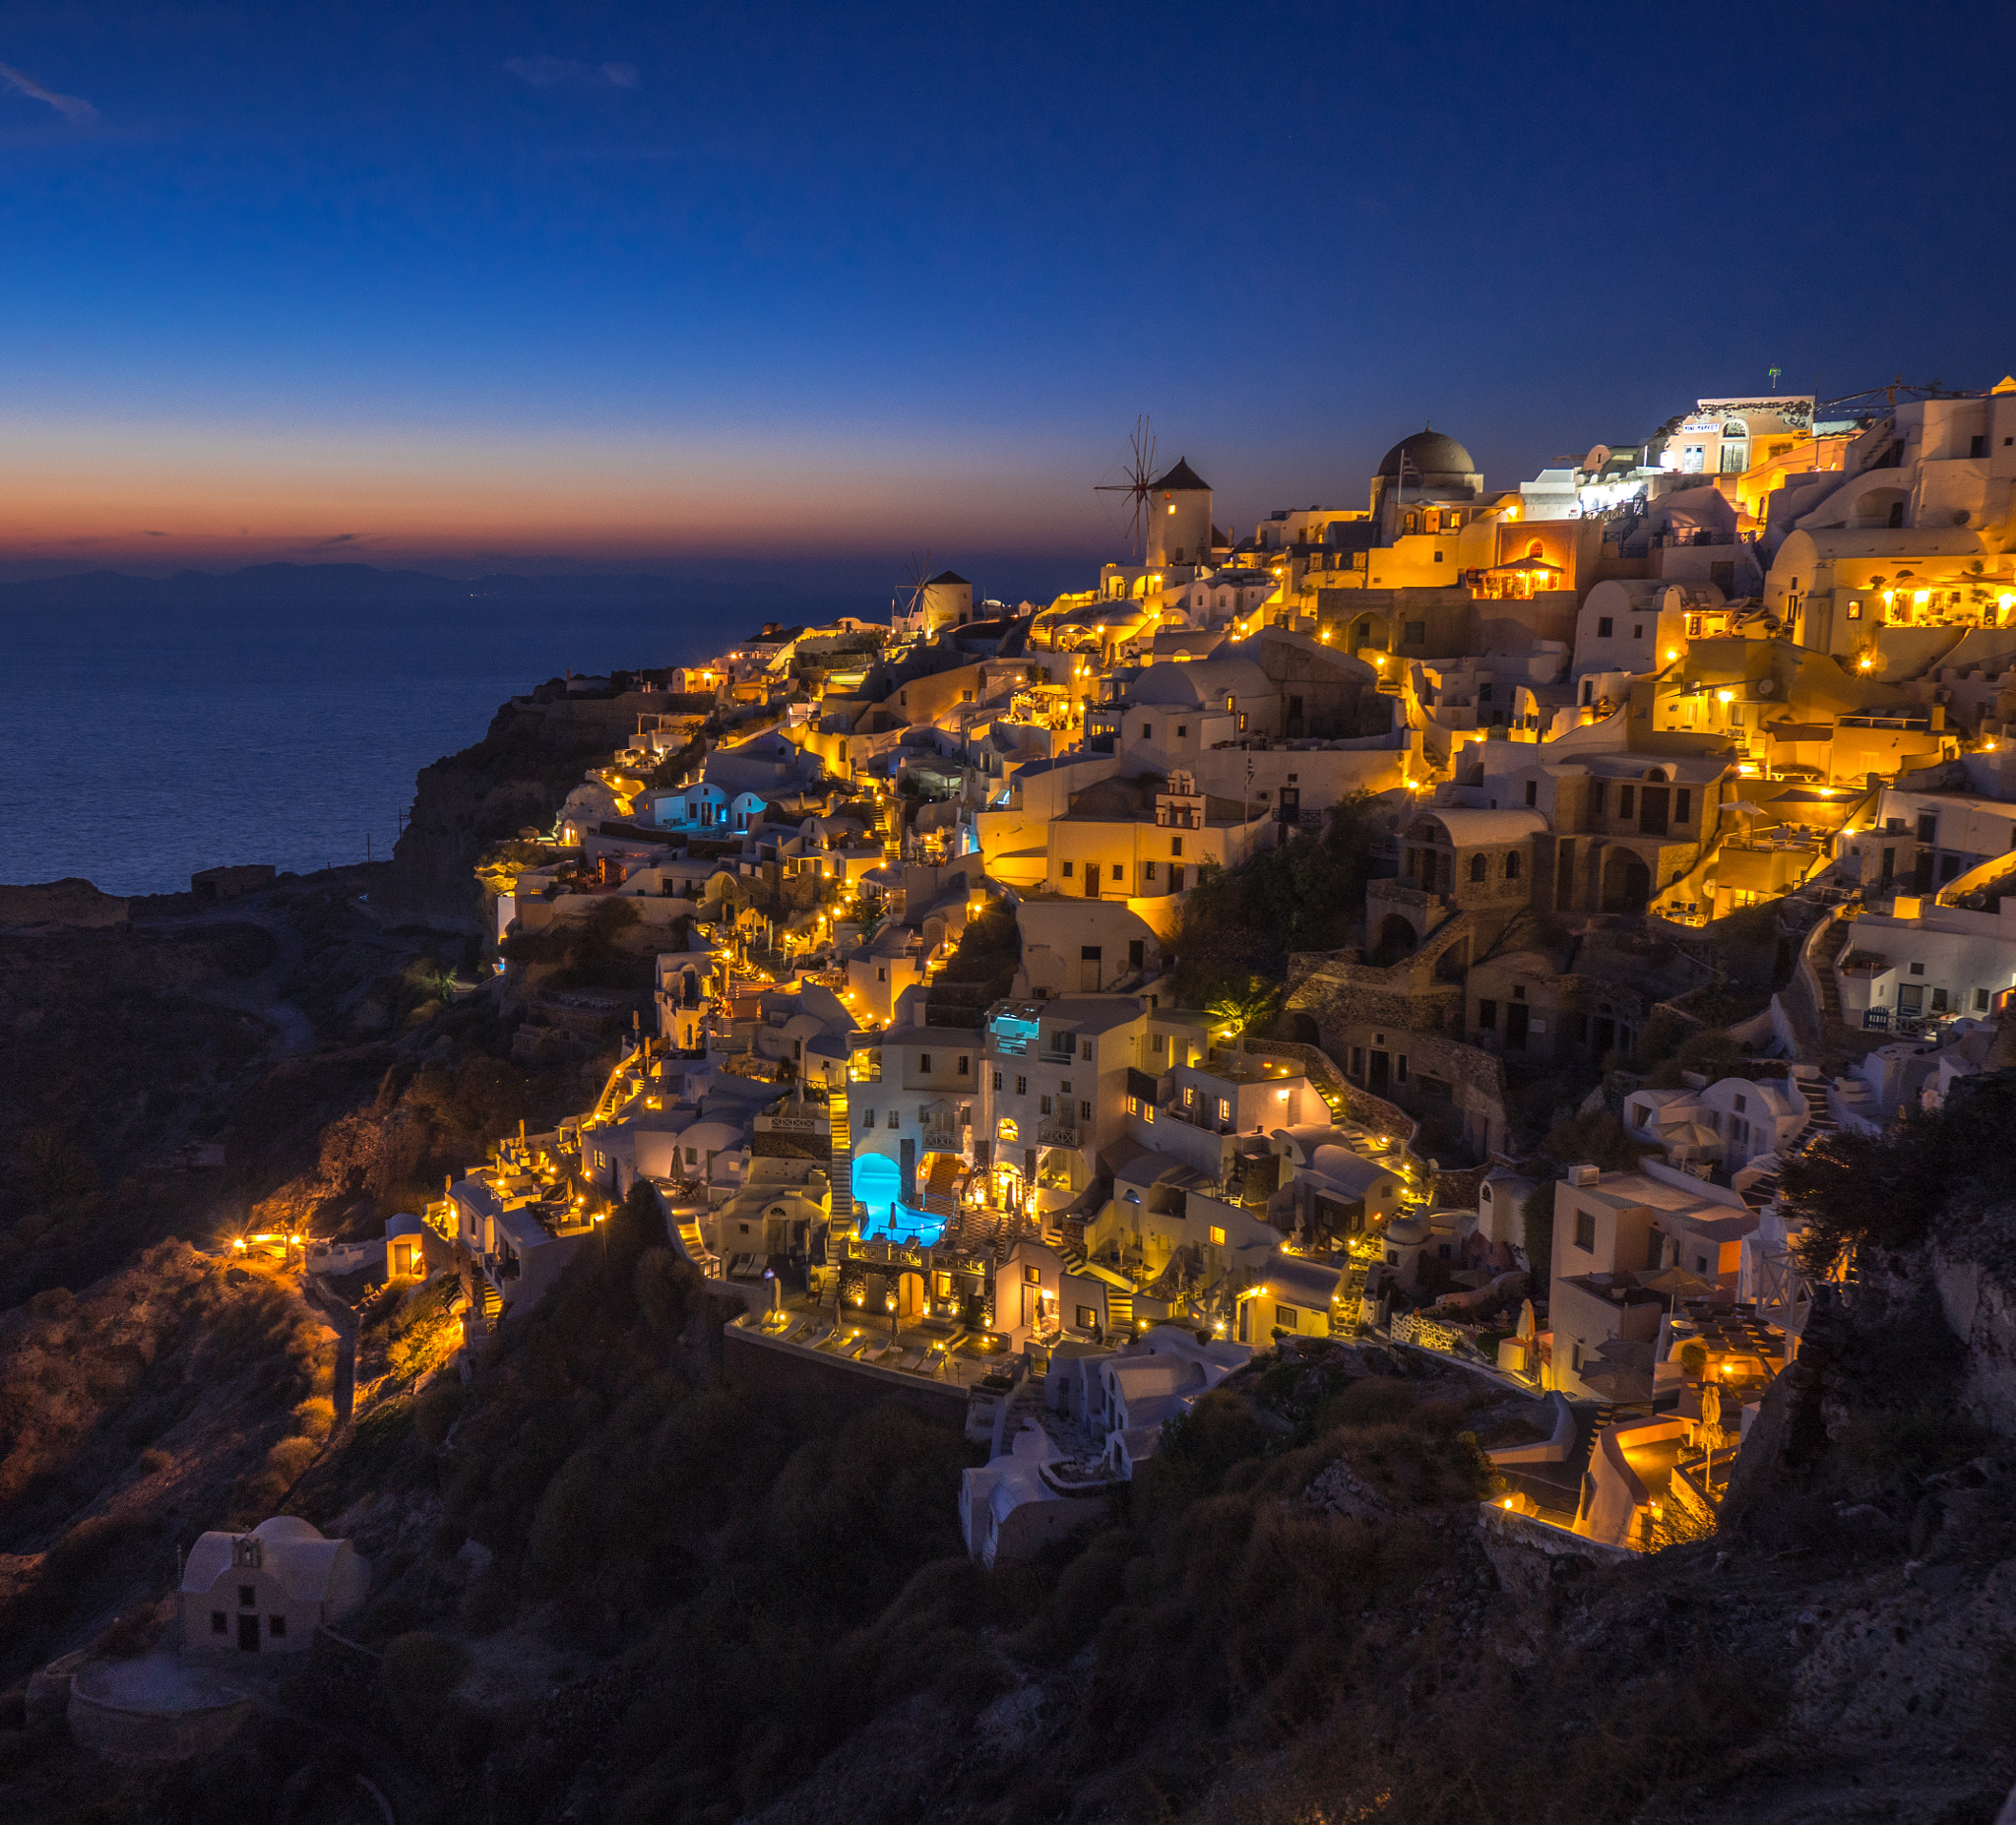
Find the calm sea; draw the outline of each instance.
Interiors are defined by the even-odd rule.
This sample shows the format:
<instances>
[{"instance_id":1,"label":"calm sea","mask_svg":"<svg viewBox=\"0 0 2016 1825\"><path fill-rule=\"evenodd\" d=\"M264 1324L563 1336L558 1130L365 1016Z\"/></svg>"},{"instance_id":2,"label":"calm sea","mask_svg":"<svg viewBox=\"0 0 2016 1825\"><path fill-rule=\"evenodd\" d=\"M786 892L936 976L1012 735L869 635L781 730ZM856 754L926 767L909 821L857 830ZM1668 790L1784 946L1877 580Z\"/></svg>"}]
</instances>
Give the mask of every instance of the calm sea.
<instances>
[{"instance_id":1,"label":"calm sea","mask_svg":"<svg viewBox=\"0 0 2016 1825\"><path fill-rule=\"evenodd\" d=\"M742 613L630 604L582 608L246 607L177 606L166 614L136 609L7 607L0 614L12 684L0 722L0 881L23 884L80 875L118 895L184 890L193 871L221 863L264 862L299 872L387 852L413 793L416 770L481 738L499 703L562 672L684 663L716 652L742 631Z\"/></svg>"}]
</instances>

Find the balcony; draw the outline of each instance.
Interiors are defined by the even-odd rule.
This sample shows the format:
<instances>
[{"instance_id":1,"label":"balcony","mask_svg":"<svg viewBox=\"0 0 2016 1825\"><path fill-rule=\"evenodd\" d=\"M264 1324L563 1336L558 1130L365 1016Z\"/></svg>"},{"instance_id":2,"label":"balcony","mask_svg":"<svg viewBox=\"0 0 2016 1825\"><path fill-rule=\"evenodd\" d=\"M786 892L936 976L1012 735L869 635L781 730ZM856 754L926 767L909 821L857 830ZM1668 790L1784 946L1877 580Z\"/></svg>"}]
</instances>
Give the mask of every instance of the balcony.
<instances>
[{"instance_id":1,"label":"balcony","mask_svg":"<svg viewBox=\"0 0 2016 1825\"><path fill-rule=\"evenodd\" d=\"M1057 1123L1041 1123L1037 1130L1037 1138L1039 1146L1075 1148L1081 1145L1081 1130L1077 1125Z\"/></svg>"}]
</instances>

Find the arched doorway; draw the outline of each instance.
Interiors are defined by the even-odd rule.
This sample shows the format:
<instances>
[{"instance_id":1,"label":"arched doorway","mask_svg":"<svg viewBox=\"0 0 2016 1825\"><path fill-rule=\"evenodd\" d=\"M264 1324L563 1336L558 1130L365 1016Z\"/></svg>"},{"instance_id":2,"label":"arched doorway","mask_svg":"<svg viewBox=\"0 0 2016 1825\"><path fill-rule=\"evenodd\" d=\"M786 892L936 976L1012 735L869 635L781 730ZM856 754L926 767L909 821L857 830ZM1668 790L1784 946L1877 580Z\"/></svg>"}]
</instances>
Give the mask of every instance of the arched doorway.
<instances>
[{"instance_id":1,"label":"arched doorway","mask_svg":"<svg viewBox=\"0 0 2016 1825\"><path fill-rule=\"evenodd\" d=\"M1355 651L1367 648L1383 652L1387 650L1387 635L1385 625L1379 617L1369 614L1362 614L1354 621L1348 644L1349 650Z\"/></svg>"},{"instance_id":2,"label":"arched doorway","mask_svg":"<svg viewBox=\"0 0 2016 1825\"><path fill-rule=\"evenodd\" d=\"M1642 860L1627 850L1618 850L1611 852L1605 866L1603 907L1606 912L1642 912L1649 903L1652 885L1650 870Z\"/></svg>"},{"instance_id":3,"label":"arched doorway","mask_svg":"<svg viewBox=\"0 0 2016 1825\"><path fill-rule=\"evenodd\" d=\"M1413 926L1405 917L1397 913L1388 913L1382 921L1372 948L1371 962L1377 967L1388 967L1402 960L1416 948L1417 935Z\"/></svg>"},{"instance_id":4,"label":"arched doorway","mask_svg":"<svg viewBox=\"0 0 2016 1825\"><path fill-rule=\"evenodd\" d=\"M1315 1046L1320 1044L1319 1029L1313 1017L1305 1012L1291 1012L1287 1019L1288 1037L1292 1042Z\"/></svg>"},{"instance_id":5,"label":"arched doorway","mask_svg":"<svg viewBox=\"0 0 2016 1825\"><path fill-rule=\"evenodd\" d=\"M928 1290L924 1275L920 1271L907 1269L900 1273L897 1284L897 1317L900 1325L910 1325L921 1322L928 1310Z\"/></svg>"}]
</instances>

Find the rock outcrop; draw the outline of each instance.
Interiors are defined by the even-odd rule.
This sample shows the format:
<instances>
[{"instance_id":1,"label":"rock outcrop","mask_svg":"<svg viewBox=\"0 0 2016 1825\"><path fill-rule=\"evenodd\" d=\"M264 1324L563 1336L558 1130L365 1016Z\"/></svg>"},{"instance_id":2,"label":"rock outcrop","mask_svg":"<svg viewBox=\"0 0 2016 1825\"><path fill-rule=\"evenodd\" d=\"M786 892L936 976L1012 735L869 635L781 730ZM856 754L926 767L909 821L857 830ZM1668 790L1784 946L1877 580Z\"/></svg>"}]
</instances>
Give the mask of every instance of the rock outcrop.
<instances>
[{"instance_id":1,"label":"rock outcrop","mask_svg":"<svg viewBox=\"0 0 2016 1825\"><path fill-rule=\"evenodd\" d=\"M71 877L43 884L0 886L0 931L60 927L90 929L126 925L129 915L128 901L104 894L87 879Z\"/></svg>"},{"instance_id":2,"label":"rock outcrop","mask_svg":"<svg viewBox=\"0 0 2016 1825\"><path fill-rule=\"evenodd\" d=\"M603 722L557 714L527 699L514 699L499 711L483 740L419 771L411 814L394 850L391 867L373 897L386 921L477 935L483 931L483 897L472 871L486 849L526 826L546 828L592 763L605 759L617 739Z\"/></svg>"}]
</instances>

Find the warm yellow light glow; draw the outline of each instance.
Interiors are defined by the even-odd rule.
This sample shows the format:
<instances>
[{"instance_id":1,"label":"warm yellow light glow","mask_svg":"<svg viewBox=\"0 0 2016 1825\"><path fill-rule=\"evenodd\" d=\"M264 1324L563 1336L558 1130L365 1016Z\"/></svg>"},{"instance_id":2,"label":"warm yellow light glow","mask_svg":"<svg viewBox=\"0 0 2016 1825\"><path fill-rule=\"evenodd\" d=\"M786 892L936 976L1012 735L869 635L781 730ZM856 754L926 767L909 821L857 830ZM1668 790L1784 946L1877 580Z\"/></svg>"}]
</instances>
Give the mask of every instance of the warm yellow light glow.
<instances>
[{"instance_id":1,"label":"warm yellow light glow","mask_svg":"<svg viewBox=\"0 0 2016 1825\"><path fill-rule=\"evenodd\" d=\"M1666 652L1665 657L1668 661L1672 661L1677 660L1679 656L1677 649L1670 648Z\"/></svg>"},{"instance_id":2,"label":"warm yellow light glow","mask_svg":"<svg viewBox=\"0 0 2016 1825\"><path fill-rule=\"evenodd\" d=\"M1734 698L1733 690L1722 689L1717 692L1717 698L1720 703L1727 705L1732 702Z\"/></svg>"}]
</instances>

